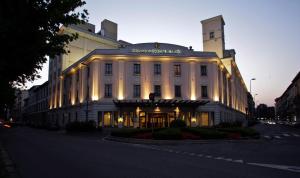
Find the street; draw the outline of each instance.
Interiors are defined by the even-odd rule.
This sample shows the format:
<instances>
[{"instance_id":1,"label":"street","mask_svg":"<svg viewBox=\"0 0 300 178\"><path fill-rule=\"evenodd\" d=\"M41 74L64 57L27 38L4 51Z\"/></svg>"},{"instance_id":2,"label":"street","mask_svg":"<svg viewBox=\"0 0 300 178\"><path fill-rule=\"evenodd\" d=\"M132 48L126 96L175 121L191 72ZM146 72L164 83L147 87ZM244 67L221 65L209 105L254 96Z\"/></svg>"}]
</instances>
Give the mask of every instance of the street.
<instances>
[{"instance_id":1,"label":"street","mask_svg":"<svg viewBox=\"0 0 300 178\"><path fill-rule=\"evenodd\" d=\"M280 125L268 125L260 124L255 127L262 133L261 139L257 140L225 141L217 141L213 143L203 144L157 145L152 145L130 144L118 142L106 141L103 136L75 135L70 135L66 134L62 131L51 131L41 130L24 127L18 127L10 129L0 130L0 139L6 148L11 158L14 162L21 178L78 178L83 177L87 178L100 177L232 177L247 177L251 178L266 177L300 177L300 132L299 130Z\"/></svg>"}]
</instances>

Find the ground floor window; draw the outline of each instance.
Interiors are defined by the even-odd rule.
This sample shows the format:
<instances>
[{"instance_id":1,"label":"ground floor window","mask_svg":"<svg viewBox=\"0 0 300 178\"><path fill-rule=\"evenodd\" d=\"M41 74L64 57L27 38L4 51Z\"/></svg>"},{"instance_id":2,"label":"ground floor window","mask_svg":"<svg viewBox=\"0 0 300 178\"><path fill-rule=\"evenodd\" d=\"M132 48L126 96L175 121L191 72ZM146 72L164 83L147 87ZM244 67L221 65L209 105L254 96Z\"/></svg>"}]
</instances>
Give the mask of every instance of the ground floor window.
<instances>
[{"instance_id":1,"label":"ground floor window","mask_svg":"<svg viewBox=\"0 0 300 178\"><path fill-rule=\"evenodd\" d=\"M199 125L202 126L209 126L209 113L207 112L202 112L200 115L200 120Z\"/></svg>"},{"instance_id":2,"label":"ground floor window","mask_svg":"<svg viewBox=\"0 0 300 178\"><path fill-rule=\"evenodd\" d=\"M104 112L103 121L103 123L104 127L108 127L111 126L112 113L110 112Z\"/></svg>"}]
</instances>

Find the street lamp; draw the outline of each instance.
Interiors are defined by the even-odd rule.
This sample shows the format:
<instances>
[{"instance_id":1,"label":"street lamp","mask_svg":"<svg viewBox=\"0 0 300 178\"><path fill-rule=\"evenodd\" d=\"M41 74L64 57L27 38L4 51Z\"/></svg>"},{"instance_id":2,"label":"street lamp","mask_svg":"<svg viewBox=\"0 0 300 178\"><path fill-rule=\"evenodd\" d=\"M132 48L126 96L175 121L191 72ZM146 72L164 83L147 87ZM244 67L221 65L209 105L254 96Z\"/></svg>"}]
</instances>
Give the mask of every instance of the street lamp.
<instances>
[{"instance_id":1,"label":"street lamp","mask_svg":"<svg viewBox=\"0 0 300 178\"><path fill-rule=\"evenodd\" d=\"M88 102L89 98L89 79L88 81L89 73L89 65L82 63L81 64L87 67L87 79L86 84L87 82L87 86L86 90L87 88L86 101L86 123L88 120L88 114L89 100Z\"/></svg>"},{"instance_id":2,"label":"street lamp","mask_svg":"<svg viewBox=\"0 0 300 178\"><path fill-rule=\"evenodd\" d=\"M254 94L254 103L255 101L255 97L259 94Z\"/></svg>"},{"instance_id":3,"label":"street lamp","mask_svg":"<svg viewBox=\"0 0 300 178\"><path fill-rule=\"evenodd\" d=\"M252 78L250 81L250 94L252 94L251 91L251 82L252 80L256 80L256 78Z\"/></svg>"}]
</instances>

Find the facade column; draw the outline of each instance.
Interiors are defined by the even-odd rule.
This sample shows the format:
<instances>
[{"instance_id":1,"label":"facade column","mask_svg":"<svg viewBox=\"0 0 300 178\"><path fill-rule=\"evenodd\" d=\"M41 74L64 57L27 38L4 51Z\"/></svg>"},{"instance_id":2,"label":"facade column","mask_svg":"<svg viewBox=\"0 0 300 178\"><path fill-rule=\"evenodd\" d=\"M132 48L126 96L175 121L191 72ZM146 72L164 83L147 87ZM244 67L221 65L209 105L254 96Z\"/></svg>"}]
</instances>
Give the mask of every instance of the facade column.
<instances>
[{"instance_id":1,"label":"facade column","mask_svg":"<svg viewBox=\"0 0 300 178\"><path fill-rule=\"evenodd\" d=\"M124 74L125 76L124 72L124 68L125 64L124 60L119 60L118 63L118 89L117 93L118 97L119 100L123 100L125 98L124 93Z\"/></svg>"},{"instance_id":2,"label":"facade column","mask_svg":"<svg viewBox=\"0 0 300 178\"><path fill-rule=\"evenodd\" d=\"M190 80L190 98L191 100L195 100L197 99L196 94L196 79L195 72L196 74L195 69L195 63L194 61L190 61L190 78L189 76Z\"/></svg>"},{"instance_id":3,"label":"facade column","mask_svg":"<svg viewBox=\"0 0 300 178\"><path fill-rule=\"evenodd\" d=\"M60 78L60 87L59 91L60 89L59 100L59 107L62 107L63 100L62 102L63 98L63 90L64 90L63 86L64 82L64 79L61 75Z\"/></svg>"},{"instance_id":4,"label":"facade column","mask_svg":"<svg viewBox=\"0 0 300 178\"><path fill-rule=\"evenodd\" d=\"M91 84L92 88L91 86L92 93L91 97L93 101L97 101L99 98L99 80L100 82L99 77L99 62L98 60L94 60L91 65L90 73L92 74L91 77Z\"/></svg>"}]
</instances>

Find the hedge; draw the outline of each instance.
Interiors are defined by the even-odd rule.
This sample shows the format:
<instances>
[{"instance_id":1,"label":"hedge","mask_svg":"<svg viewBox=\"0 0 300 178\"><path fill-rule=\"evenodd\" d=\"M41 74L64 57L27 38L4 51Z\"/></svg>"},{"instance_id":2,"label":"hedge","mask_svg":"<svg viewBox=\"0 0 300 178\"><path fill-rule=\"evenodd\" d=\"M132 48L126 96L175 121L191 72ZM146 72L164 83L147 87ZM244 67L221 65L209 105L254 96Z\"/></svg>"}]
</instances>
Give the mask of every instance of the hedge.
<instances>
[{"instance_id":1,"label":"hedge","mask_svg":"<svg viewBox=\"0 0 300 178\"><path fill-rule=\"evenodd\" d=\"M154 132L153 134L153 138L159 140L178 140L182 138L181 134L181 130L178 128L167 128L165 129L159 130Z\"/></svg>"},{"instance_id":2,"label":"hedge","mask_svg":"<svg viewBox=\"0 0 300 178\"><path fill-rule=\"evenodd\" d=\"M213 129L209 128L186 128L182 130L188 132L189 132L198 136L202 139L222 139L227 137L227 134L223 132Z\"/></svg>"},{"instance_id":3,"label":"hedge","mask_svg":"<svg viewBox=\"0 0 300 178\"><path fill-rule=\"evenodd\" d=\"M259 137L260 134L254 129L250 128L238 127L234 128L218 128L217 130L222 132L231 133L238 133L243 137Z\"/></svg>"}]
</instances>

